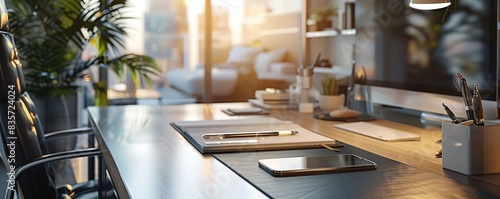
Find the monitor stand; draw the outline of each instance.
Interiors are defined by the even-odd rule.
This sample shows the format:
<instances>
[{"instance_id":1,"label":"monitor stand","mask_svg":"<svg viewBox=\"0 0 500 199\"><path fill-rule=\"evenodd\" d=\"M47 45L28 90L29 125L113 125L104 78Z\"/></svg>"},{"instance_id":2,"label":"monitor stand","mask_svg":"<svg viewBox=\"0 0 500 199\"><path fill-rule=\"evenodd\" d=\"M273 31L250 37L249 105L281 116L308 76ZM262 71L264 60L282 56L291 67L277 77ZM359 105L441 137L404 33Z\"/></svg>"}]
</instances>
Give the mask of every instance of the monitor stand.
<instances>
[{"instance_id":1,"label":"monitor stand","mask_svg":"<svg viewBox=\"0 0 500 199\"><path fill-rule=\"evenodd\" d=\"M449 120L448 116L443 115L428 113L420 111L384 105L374 104L373 107L373 116L379 119L387 120L405 124L417 127L426 129L430 129L441 128L441 121Z\"/></svg>"}]
</instances>

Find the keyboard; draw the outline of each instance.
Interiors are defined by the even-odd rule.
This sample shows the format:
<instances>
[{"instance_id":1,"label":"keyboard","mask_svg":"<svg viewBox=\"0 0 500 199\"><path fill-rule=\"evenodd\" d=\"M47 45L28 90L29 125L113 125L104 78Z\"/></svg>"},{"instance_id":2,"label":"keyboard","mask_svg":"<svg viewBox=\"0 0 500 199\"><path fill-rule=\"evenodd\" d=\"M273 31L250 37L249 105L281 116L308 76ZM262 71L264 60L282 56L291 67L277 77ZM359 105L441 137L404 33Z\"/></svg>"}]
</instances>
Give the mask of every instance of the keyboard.
<instances>
[{"instance_id":1,"label":"keyboard","mask_svg":"<svg viewBox=\"0 0 500 199\"><path fill-rule=\"evenodd\" d=\"M371 123L365 122L352 122L350 123L346 123L333 125L334 127L342 129L363 135L377 139L385 141L416 141L420 140L420 136L404 131L391 128Z\"/></svg>"}]
</instances>

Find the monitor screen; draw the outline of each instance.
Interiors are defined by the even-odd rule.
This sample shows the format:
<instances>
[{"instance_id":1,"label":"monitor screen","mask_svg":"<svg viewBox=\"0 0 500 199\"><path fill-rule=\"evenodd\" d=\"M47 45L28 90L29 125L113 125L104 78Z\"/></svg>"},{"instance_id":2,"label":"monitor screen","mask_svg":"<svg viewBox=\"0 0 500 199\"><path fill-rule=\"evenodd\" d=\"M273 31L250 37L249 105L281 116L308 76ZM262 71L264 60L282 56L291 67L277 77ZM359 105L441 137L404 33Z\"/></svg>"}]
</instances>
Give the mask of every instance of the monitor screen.
<instances>
[{"instance_id":1,"label":"monitor screen","mask_svg":"<svg viewBox=\"0 0 500 199\"><path fill-rule=\"evenodd\" d=\"M433 96L461 96L454 83L454 77L459 71L466 79L471 89L475 83L479 88L482 99L496 103L497 97L497 0L463 0L453 1L449 8L427 11L423 11L410 8L406 0L356 0L356 35L355 54L357 74L361 68L364 73L360 83L382 88L392 88L404 93L408 91L425 95L438 94ZM442 110L440 101L424 103L435 103Z\"/></svg>"}]
</instances>

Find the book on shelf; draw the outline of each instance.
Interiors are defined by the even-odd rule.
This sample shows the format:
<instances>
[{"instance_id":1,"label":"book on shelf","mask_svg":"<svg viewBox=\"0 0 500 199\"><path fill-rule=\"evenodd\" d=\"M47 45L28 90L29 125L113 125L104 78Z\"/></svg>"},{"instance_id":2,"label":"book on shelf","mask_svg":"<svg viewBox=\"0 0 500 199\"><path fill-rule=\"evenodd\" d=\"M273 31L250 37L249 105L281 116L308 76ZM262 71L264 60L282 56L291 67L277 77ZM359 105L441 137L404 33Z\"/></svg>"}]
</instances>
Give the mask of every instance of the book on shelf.
<instances>
[{"instance_id":1,"label":"book on shelf","mask_svg":"<svg viewBox=\"0 0 500 199\"><path fill-rule=\"evenodd\" d=\"M345 19L344 25L344 29L355 29L355 3L349 2L348 1L345 5L345 16L344 21Z\"/></svg>"},{"instance_id":2,"label":"book on shelf","mask_svg":"<svg viewBox=\"0 0 500 199\"><path fill-rule=\"evenodd\" d=\"M297 109L297 106L290 105L287 100L287 103L279 103L266 101L259 99L249 99L248 102L255 106L260 107L266 109Z\"/></svg>"},{"instance_id":3,"label":"book on shelf","mask_svg":"<svg viewBox=\"0 0 500 199\"><path fill-rule=\"evenodd\" d=\"M171 123L171 125L199 151L204 154L209 153L232 152L254 151L273 150L306 148L315 148L324 147L321 145L336 146L343 146L333 139L313 132L304 128L299 125L289 121L280 120L272 117L262 117L260 118L251 118L227 120L180 121ZM293 135L255 136L256 133L271 132L287 132L293 131L298 132ZM234 135L237 134L247 134L250 136L237 137L239 136L229 137L225 137L222 135Z\"/></svg>"},{"instance_id":4,"label":"book on shelf","mask_svg":"<svg viewBox=\"0 0 500 199\"><path fill-rule=\"evenodd\" d=\"M289 93L285 92L269 92L265 90L257 90L255 93L255 98L258 99L265 100L280 101L289 100Z\"/></svg>"},{"instance_id":5,"label":"book on shelf","mask_svg":"<svg viewBox=\"0 0 500 199\"><path fill-rule=\"evenodd\" d=\"M289 100L261 100L264 104L273 105L288 105L290 103Z\"/></svg>"}]
</instances>

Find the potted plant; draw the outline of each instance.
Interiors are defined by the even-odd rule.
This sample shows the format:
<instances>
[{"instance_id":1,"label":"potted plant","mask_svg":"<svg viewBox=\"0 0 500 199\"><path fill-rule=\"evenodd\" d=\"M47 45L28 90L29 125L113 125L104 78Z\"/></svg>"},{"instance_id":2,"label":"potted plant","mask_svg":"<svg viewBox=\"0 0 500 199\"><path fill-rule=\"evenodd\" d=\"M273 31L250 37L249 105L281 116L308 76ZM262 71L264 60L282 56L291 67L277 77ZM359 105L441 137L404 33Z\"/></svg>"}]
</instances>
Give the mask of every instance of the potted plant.
<instances>
[{"instance_id":1,"label":"potted plant","mask_svg":"<svg viewBox=\"0 0 500 199\"><path fill-rule=\"evenodd\" d=\"M343 107L345 99L344 94L340 94L339 92L340 88L340 81L335 78L336 77L331 76L327 76L321 81L322 87L322 93L317 97L318 103L319 108L323 111L331 111Z\"/></svg>"},{"instance_id":2,"label":"potted plant","mask_svg":"<svg viewBox=\"0 0 500 199\"><path fill-rule=\"evenodd\" d=\"M9 21L10 31L14 35L26 78L28 90L36 98L49 103L61 98L65 103L67 98L74 98L74 93L81 88L82 79L91 80L95 93L96 105L106 105L107 101L106 92L106 78L98 78L88 69L97 68L99 75L110 70L122 78L125 70L129 70L135 84L139 84L139 79L151 84L150 75L158 75L159 69L153 58L143 55L122 53L125 45L126 28L125 23L132 18L126 14L127 0L34 0L7 0L7 6L9 10ZM63 104L56 102L58 106L47 105L47 114ZM94 53L83 53L92 49ZM42 105L37 105L37 109L43 109Z\"/></svg>"}]
</instances>

